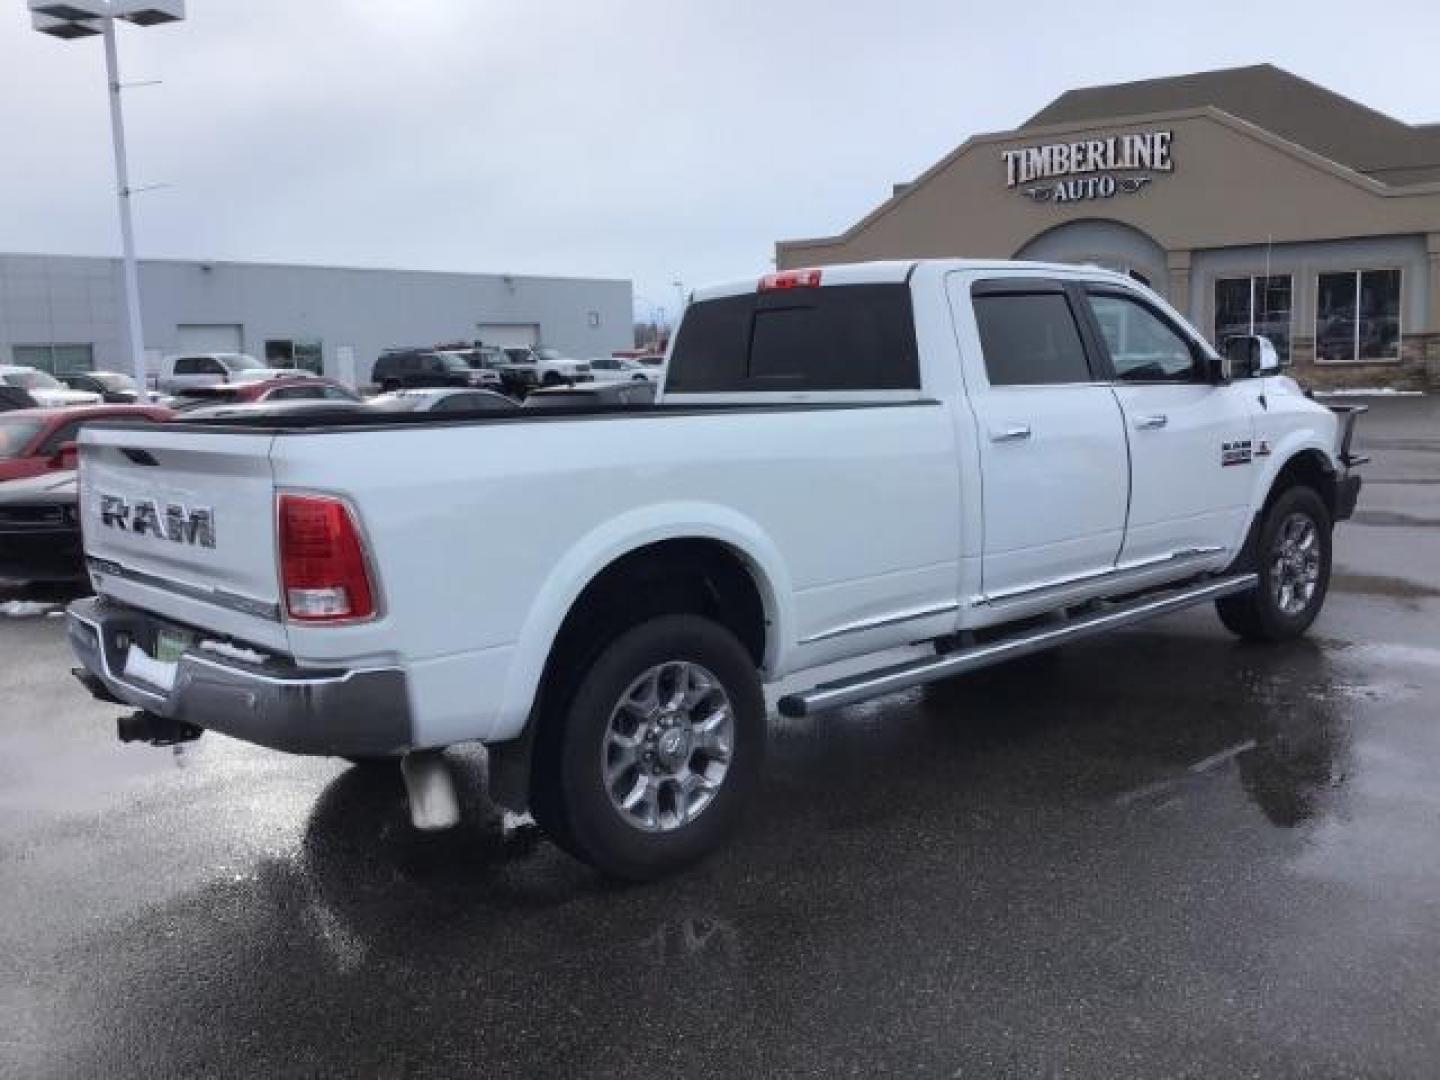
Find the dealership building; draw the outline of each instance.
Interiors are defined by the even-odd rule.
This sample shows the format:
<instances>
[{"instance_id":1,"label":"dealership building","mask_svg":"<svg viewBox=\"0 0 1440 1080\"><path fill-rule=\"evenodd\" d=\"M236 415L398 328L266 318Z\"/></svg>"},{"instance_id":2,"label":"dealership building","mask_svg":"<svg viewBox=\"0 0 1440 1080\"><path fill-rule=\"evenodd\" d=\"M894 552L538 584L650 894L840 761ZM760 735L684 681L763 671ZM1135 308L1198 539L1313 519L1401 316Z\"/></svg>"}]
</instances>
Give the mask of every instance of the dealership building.
<instances>
[{"instance_id":1,"label":"dealership building","mask_svg":"<svg viewBox=\"0 0 1440 1080\"><path fill-rule=\"evenodd\" d=\"M1161 293L1218 344L1233 333L1269 335L1303 381L1318 386L1382 386L1440 389L1440 124L1408 125L1269 65L1067 91L1014 131L974 136L839 236L777 243L777 264L783 269L871 259L965 256L1096 264L1129 273Z\"/></svg>"},{"instance_id":2,"label":"dealership building","mask_svg":"<svg viewBox=\"0 0 1440 1080\"><path fill-rule=\"evenodd\" d=\"M246 352L279 366L302 366L355 385L368 382L373 362L384 348L477 340L500 345L543 344L578 358L606 355L632 344L632 285L624 280L406 271L204 261L141 260L139 267L143 338L150 370L157 370L162 355L198 351ZM56 373L88 369L129 371L122 273L118 258L0 254L0 362L34 366Z\"/></svg>"}]
</instances>

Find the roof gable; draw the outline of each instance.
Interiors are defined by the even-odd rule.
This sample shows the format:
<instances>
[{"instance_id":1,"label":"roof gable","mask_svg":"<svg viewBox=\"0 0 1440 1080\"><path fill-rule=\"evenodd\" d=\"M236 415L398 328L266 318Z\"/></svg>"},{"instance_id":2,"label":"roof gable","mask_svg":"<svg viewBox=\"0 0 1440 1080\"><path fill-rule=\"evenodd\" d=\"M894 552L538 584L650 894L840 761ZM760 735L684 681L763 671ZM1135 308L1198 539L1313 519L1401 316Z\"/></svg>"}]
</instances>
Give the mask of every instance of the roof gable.
<instances>
[{"instance_id":1,"label":"roof gable","mask_svg":"<svg viewBox=\"0 0 1440 1080\"><path fill-rule=\"evenodd\" d=\"M1203 107L1217 108L1335 162L1389 184L1402 185L1440 179L1440 125L1411 126L1267 63L1260 65L1067 91L1027 121L1020 130Z\"/></svg>"}]
</instances>

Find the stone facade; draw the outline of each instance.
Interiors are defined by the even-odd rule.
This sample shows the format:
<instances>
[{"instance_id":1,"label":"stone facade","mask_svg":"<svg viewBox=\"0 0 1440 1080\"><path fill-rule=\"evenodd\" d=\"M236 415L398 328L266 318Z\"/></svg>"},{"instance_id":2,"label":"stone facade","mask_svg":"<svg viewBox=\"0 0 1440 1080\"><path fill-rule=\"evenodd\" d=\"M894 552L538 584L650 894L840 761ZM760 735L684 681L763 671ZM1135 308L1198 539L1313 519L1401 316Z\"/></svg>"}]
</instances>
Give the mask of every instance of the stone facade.
<instances>
[{"instance_id":1,"label":"stone facade","mask_svg":"<svg viewBox=\"0 0 1440 1080\"><path fill-rule=\"evenodd\" d=\"M1305 386L1320 389L1387 387L1399 390L1416 390L1440 393L1440 334L1415 334L1402 337L1401 358L1397 361L1366 363L1333 363L1317 364L1314 359L1314 338L1295 337L1292 344L1293 364L1289 372Z\"/></svg>"}]
</instances>

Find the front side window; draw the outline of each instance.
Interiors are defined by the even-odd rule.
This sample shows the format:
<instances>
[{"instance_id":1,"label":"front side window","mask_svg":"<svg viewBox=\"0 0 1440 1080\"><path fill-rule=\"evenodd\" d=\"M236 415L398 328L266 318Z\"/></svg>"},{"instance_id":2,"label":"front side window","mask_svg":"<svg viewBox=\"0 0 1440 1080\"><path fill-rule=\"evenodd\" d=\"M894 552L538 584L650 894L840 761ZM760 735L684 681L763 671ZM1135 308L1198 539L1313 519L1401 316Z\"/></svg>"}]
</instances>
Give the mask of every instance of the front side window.
<instances>
[{"instance_id":1,"label":"front side window","mask_svg":"<svg viewBox=\"0 0 1440 1080\"><path fill-rule=\"evenodd\" d=\"M1111 294L1090 294L1089 301L1102 336L1110 354L1116 379L1130 382L1180 382L1193 380L1197 371L1197 363L1190 342L1147 306L1132 298Z\"/></svg>"},{"instance_id":2,"label":"front side window","mask_svg":"<svg viewBox=\"0 0 1440 1080\"><path fill-rule=\"evenodd\" d=\"M1293 287L1290 275L1261 276L1217 279L1215 283L1215 345L1222 350L1229 337L1256 334L1269 338L1283 361L1290 359Z\"/></svg>"},{"instance_id":3,"label":"front side window","mask_svg":"<svg viewBox=\"0 0 1440 1080\"><path fill-rule=\"evenodd\" d=\"M1081 337L1067 297L1059 292L1026 294L976 295L974 306L988 378L992 386L1065 384L1090 382L1091 375Z\"/></svg>"},{"instance_id":4,"label":"front side window","mask_svg":"<svg viewBox=\"0 0 1440 1080\"><path fill-rule=\"evenodd\" d=\"M1365 362L1398 360L1400 355L1401 270L1393 269L1320 274L1317 283L1316 330L1316 357L1319 362Z\"/></svg>"}]
</instances>

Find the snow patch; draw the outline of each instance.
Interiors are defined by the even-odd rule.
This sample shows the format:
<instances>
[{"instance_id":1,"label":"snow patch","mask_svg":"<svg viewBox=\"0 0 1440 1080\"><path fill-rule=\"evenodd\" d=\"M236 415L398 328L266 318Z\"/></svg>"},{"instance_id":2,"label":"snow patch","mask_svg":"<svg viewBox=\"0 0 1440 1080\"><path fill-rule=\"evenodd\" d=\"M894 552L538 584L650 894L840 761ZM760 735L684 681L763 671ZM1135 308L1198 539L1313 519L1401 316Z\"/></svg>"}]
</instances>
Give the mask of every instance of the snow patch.
<instances>
[{"instance_id":1,"label":"snow patch","mask_svg":"<svg viewBox=\"0 0 1440 1080\"><path fill-rule=\"evenodd\" d=\"M1329 390L1315 390L1315 397L1424 397L1426 392L1415 390L1402 390L1386 387L1374 388L1345 388Z\"/></svg>"},{"instance_id":2,"label":"snow patch","mask_svg":"<svg viewBox=\"0 0 1440 1080\"><path fill-rule=\"evenodd\" d=\"M50 602L9 600L0 603L0 615L17 618L32 617L54 614L59 605Z\"/></svg>"}]
</instances>

